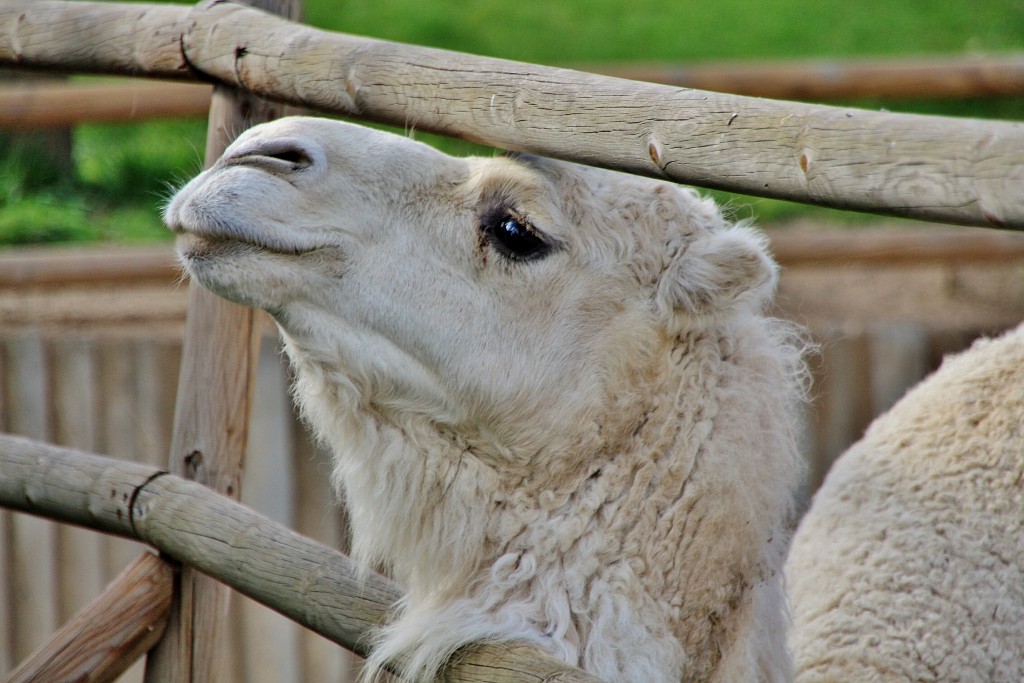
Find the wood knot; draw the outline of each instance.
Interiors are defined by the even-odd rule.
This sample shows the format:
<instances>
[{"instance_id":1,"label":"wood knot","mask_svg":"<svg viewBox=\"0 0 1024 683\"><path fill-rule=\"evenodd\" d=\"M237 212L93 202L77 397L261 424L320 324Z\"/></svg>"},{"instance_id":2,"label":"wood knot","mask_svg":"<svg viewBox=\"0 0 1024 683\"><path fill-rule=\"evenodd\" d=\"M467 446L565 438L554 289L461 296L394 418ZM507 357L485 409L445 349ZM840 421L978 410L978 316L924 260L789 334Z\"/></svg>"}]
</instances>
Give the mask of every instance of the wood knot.
<instances>
[{"instance_id":1,"label":"wood knot","mask_svg":"<svg viewBox=\"0 0 1024 683\"><path fill-rule=\"evenodd\" d=\"M809 154L805 151L800 154L799 160L799 164L802 171L806 174L809 170L810 160Z\"/></svg>"},{"instance_id":2,"label":"wood knot","mask_svg":"<svg viewBox=\"0 0 1024 683\"><path fill-rule=\"evenodd\" d=\"M662 150L660 145L655 139L648 142L648 153L651 161L661 169L662 163Z\"/></svg>"},{"instance_id":3,"label":"wood knot","mask_svg":"<svg viewBox=\"0 0 1024 683\"><path fill-rule=\"evenodd\" d=\"M197 450L195 450L186 455L184 459L185 470L189 478L194 478L199 469L202 465L203 461L203 456L201 452Z\"/></svg>"}]
</instances>

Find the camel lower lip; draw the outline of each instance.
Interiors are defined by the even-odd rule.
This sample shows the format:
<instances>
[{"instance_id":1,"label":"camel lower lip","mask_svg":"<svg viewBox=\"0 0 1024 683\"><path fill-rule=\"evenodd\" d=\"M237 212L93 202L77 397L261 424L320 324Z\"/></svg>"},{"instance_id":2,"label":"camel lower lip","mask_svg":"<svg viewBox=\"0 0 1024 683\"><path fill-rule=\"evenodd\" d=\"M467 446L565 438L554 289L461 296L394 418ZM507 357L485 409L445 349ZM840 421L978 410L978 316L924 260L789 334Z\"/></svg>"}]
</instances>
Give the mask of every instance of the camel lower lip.
<instances>
[{"instance_id":1,"label":"camel lower lip","mask_svg":"<svg viewBox=\"0 0 1024 683\"><path fill-rule=\"evenodd\" d=\"M246 252L260 252L290 256L298 256L311 250L306 249L292 248L246 241L225 237L214 237L199 235L191 233L179 233L177 240L178 253L184 258L191 259L215 258L236 255Z\"/></svg>"},{"instance_id":2,"label":"camel lower lip","mask_svg":"<svg viewBox=\"0 0 1024 683\"><path fill-rule=\"evenodd\" d=\"M177 250L182 257L191 260L230 255L250 246L240 241L223 238L211 238L188 233L180 233L176 239Z\"/></svg>"}]
</instances>

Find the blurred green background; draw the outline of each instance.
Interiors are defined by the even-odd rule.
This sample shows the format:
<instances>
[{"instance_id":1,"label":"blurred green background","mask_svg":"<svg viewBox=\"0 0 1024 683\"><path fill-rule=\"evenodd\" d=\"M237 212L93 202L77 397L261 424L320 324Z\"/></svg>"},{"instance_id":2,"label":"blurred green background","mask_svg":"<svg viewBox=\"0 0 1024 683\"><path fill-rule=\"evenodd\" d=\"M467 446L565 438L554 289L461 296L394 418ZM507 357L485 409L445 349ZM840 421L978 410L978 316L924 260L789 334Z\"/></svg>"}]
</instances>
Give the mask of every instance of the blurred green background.
<instances>
[{"instance_id":1,"label":"blurred green background","mask_svg":"<svg viewBox=\"0 0 1024 683\"><path fill-rule=\"evenodd\" d=\"M633 61L698 62L702 61L947 55L1008 52L1024 50L1024 0L860 0L762 0L675 1L637 0L305 0L305 22L322 28L550 65ZM159 208L175 187L199 170L205 138L205 122L193 120L151 122L128 125L81 125L73 131L73 170L70 175L44 165L24 134L0 132L0 244L93 241L135 242L170 238L159 221ZM1024 120L1024 97L951 102L893 101L834 102L868 108ZM856 215L768 200L715 193L739 215L770 223L807 215L835 221L865 220ZM419 135L453 153L480 151L471 145Z\"/></svg>"}]
</instances>

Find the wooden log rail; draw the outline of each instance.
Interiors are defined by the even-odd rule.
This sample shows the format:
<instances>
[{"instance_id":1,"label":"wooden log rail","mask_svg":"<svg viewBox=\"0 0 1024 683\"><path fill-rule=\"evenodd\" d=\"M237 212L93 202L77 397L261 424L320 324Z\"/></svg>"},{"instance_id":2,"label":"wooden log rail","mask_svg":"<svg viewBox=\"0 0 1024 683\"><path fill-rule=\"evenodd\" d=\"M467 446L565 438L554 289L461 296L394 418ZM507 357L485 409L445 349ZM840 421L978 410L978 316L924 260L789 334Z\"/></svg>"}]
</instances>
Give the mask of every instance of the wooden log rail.
<instances>
[{"instance_id":1,"label":"wooden log rail","mask_svg":"<svg viewBox=\"0 0 1024 683\"><path fill-rule=\"evenodd\" d=\"M577 65L579 69L621 78L758 97L812 101L871 98L898 100L925 99L933 100L1024 95L1024 52L1001 55L965 55L918 58L899 58L836 60L799 60L686 64L646 63Z\"/></svg>"},{"instance_id":2,"label":"wooden log rail","mask_svg":"<svg viewBox=\"0 0 1024 683\"><path fill-rule=\"evenodd\" d=\"M50 128L70 127L85 122L121 122L160 118L205 117L210 109L212 90L209 86L187 83L150 82L135 79L124 83L30 83L0 88L0 130L36 130Z\"/></svg>"},{"instance_id":3,"label":"wooden log rail","mask_svg":"<svg viewBox=\"0 0 1024 683\"><path fill-rule=\"evenodd\" d=\"M573 66L578 70L626 79L749 96L812 101L869 98L900 101L915 99L946 100L1024 96L1024 52L1001 55L963 55L923 58L838 61L804 60L678 64L660 63L610 63ZM206 116L210 106L209 85L130 79L124 82L80 83L31 83L0 87L0 130L31 130L72 126L87 122L123 122L157 118Z\"/></svg>"},{"instance_id":4,"label":"wooden log rail","mask_svg":"<svg viewBox=\"0 0 1024 683\"><path fill-rule=\"evenodd\" d=\"M759 99L636 82L566 70L367 39L309 28L222 0L208 0L194 8L162 5L10 0L0 7L0 65L184 79L212 79L299 106L455 136L513 150L525 151L707 187L819 205L951 223L1024 229L1024 124L888 113Z\"/></svg>"},{"instance_id":5,"label":"wooden log rail","mask_svg":"<svg viewBox=\"0 0 1024 683\"><path fill-rule=\"evenodd\" d=\"M99 456L8 435L0 435L0 506L146 542L169 557L193 567L351 650L365 655L369 632L385 621L402 593L387 578L356 568L349 558L271 521L248 508L199 484L148 466ZM598 683L594 678L526 645L491 643L471 646L458 653L442 677L445 681L527 683L562 681L569 683Z\"/></svg>"}]
</instances>

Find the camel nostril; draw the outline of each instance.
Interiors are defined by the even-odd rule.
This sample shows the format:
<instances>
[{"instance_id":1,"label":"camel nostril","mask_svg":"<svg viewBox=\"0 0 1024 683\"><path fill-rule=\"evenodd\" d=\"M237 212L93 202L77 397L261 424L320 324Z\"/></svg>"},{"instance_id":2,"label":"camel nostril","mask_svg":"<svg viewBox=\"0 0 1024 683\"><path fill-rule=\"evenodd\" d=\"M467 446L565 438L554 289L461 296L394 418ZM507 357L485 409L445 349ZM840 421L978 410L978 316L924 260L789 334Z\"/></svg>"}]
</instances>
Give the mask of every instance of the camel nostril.
<instances>
[{"instance_id":1,"label":"camel nostril","mask_svg":"<svg viewBox=\"0 0 1024 683\"><path fill-rule=\"evenodd\" d=\"M291 165L297 169L307 167L313 163L309 154L303 149L293 146L287 146L276 150L267 152L265 156L282 161Z\"/></svg>"},{"instance_id":2,"label":"camel nostril","mask_svg":"<svg viewBox=\"0 0 1024 683\"><path fill-rule=\"evenodd\" d=\"M293 140L277 140L261 141L259 145L243 147L225 157L225 163L232 165L242 165L253 166L274 172L287 173L300 171L314 165L316 157L316 153L305 146Z\"/></svg>"}]
</instances>

